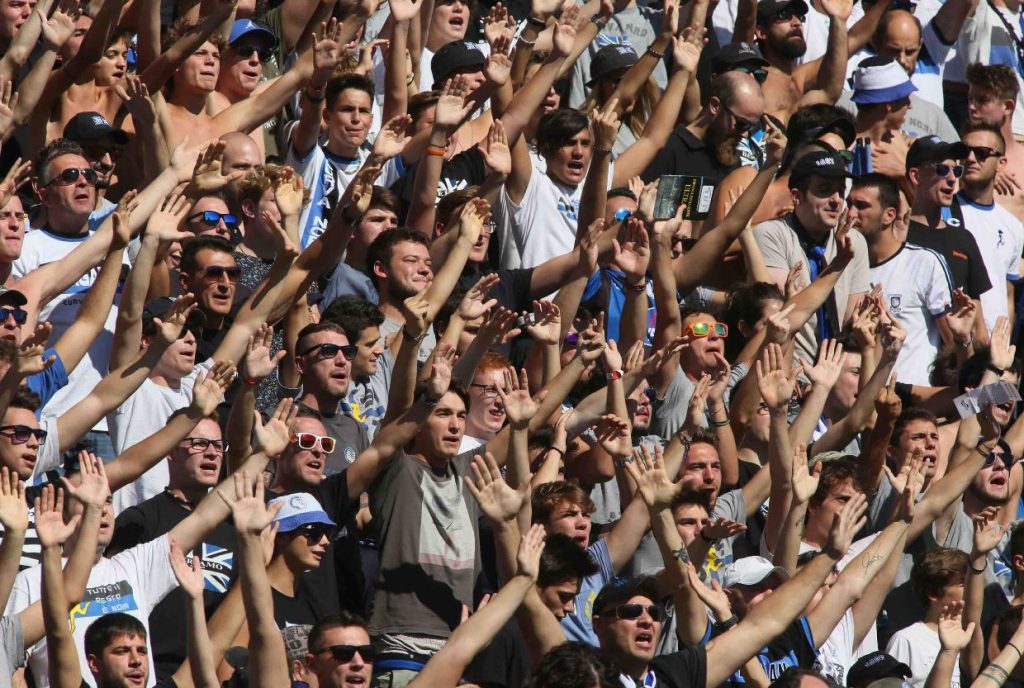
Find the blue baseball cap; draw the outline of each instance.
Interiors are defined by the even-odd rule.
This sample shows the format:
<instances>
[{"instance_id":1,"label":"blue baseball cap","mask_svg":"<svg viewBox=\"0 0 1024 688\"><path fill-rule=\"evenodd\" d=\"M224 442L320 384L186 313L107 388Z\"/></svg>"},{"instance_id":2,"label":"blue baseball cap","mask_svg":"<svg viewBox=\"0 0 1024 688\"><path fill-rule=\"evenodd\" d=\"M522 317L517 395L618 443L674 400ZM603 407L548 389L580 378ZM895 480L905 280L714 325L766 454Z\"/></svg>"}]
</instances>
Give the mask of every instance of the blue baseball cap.
<instances>
[{"instance_id":1,"label":"blue baseball cap","mask_svg":"<svg viewBox=\"0 0 1024 688\"><path fill-rule=\"evenodd\" d=\"M283 533L292 531L309 524L314 523L327 525L332 527L337 526L323 510L321 504L311 495L307 493L296 493L276 498L270 501L270 505L281 503L282 507L275 517L274 522L279 524L279 532Z\"/></svg>"},{"instance_id":2,"label":"blue baseball cap","mask_svg":"<svg viewBox=\"0 0 1024 688\"><path fill-rule=\"evenodd\" d=\"M238 19L233 23L228 42L231 46L244 37L252 35L256 35L262 40L271 48L275 48L278 43L278 38L269 27L260 23L247 19Z\"/></svg>"}]
</instances>

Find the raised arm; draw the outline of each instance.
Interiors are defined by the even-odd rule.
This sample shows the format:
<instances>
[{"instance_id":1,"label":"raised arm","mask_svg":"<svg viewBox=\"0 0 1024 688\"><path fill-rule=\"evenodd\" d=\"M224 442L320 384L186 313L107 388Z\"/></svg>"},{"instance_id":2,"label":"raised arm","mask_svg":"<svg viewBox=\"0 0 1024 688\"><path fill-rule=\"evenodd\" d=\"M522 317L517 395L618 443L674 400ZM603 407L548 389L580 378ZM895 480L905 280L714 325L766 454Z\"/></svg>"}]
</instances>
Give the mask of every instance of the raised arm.
<instances>
[{"instance_id":1,"label":"raised arm","mask_svg":"<svg viewBox=\"0 0 1024 688\"><path fill-rule=\"evenodd\" d=\"M24 483L20 480L17 473L3 466L0 470L0 523L3 527L3 538L0 544L0 603L6 608L18 571L20 558L28 526L28 512L26 504Z\"/></svg>"},{"instance_id":2,"label":"raised arm","mask_svg":"<svg viewBox=\"0 0 1024 688\"><path fill-rule=\"evenodd\" d=\"M79 688L82 680L79 657L68 621L69 600L65 589L61 565L62 545L73 532L78 522L77 518L66 525L63 520L63 491L59 489L55 500L53 485L44 487L43 497L35 500L37 530L42 548L42 579L41 600L46 639L49 681L54 688Z\"/></svg>"},{"instance_id":3,"label":"raised arm","mask_svg":"<svg viewBox=\"0 0 1024 688\"><path fill-rule=\"evenodd\" d=\"M849 50L847 26L847 21L852 11L852 3L847 0L822 0L821 7L829 17L829 27L826 51L817 69L817 73L813 79L808 72L804 87L806 93L812 83L820 94L816 93L814 97L822 97L827 102L836 102L841 95L845 82ZM799 81L802 71L811 72L815 68L808 66L802 69L798 66L796 76Z\"/></svg>"},{"instance_id":4,"label":"raised arm","mask_svg":"<svg viewBox=\"0 0 1024 688\"><path fill-rule=\"evenodd\" d=\"M769 413L768 466L775 479L770 482L769 508L764 531L764 538L769 552L776 552L776 544L782 533L786 517L792 506L793 488L790 480L785 479L792 474L793 449L788 430L788 409L796 381L795 371L788 372L789 363L779 345L772 344L767 347L762 357L755 362L758 388ZM764 500L753 502L760 505Z\"/></svg>"},{"instance_id":5,"label":"raised arm","mask_svg":"<svg viewBox=\"0 0 1024 688\"><path fill-rule=\"evenodd\" d=\"M151 92L156 93L171 79L174 73L186 59L198 50L204 43L234 11L234 3L229 0L218 0L212 12L201 17L200 21L187 29L181 37L142 71L140 75L143 83Z\"/></svg>"},{"instance_id":6,"label":"raised arm","mask_svg":"<svg viewBox=\"0 0 1024 688\"><path fill-rule=\"evenodd\" d=\"M297 124L292 130L289 142L292 150L299 159L304 159L317 143L321 127L326 86L341 58L342 53L340 39L341 25L333 17L329 23L322 23L319 36L314 33L314 70L309 82L301 92L301 113Z\"/></svg>"},{"instance_id":7,"label":"raised arm","mask_svg":"<svg viewBox=\"0 0 1024 688\"><path fill-rule=\"evenodd\" d=\"M195 688L219 688L220 682L217 677L215 662L206 621L203 590L205 585L202 568L201 557L196 553L192 553L191 562L187 562L184 553L176 541L170 542L169 562L180 587L184 591L188 601L186 608L187 626L187 655L192 681Z\"/></svg>"}]
</instances>

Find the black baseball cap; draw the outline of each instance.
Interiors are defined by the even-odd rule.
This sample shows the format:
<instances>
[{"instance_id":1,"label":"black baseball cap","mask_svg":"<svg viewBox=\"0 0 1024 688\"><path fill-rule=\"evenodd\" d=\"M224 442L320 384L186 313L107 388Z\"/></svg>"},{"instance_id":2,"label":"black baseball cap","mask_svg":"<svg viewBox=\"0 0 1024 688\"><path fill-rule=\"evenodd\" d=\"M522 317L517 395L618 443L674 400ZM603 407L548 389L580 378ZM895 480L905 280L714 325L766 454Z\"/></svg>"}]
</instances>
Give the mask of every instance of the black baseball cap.
<instances>
[{"instance_id":1,"label":"black baseball cap","mask_svg":"<svg viewBox=\"0 0 1024 688\"><path fill-rule=\"evenodd\" d=\"M805 15L809 12L809 8L805 0L761 0L757 1L756 16L758 22L762 22L768 20L792 6L793 10L798 14Z\"/></svg>"},{"instance_id":2,"label":"black baseball cap","mask_svg":"<svg viewBox=\"0 0 1024 688\"><path fill-rule=\"evenodd\" d=\"M851 667L848 674L847 685L853 688L862 688L874 681L886 678L909 678L912 674L908 665L899 661L884 651L875 651L864 656L857 660Z\"/></svg>"},{"instance_id":3,"label":"black baseball cap","mask_svg":"<svg viewBox=\"0 0 1024 688\"><path fill-rule=\"evenodd\" d=\"M469 72L483 69L486 59L481 51L468 45L463 41L453 41L442 46L434 55L431 60L431 71L433 76L434 84L438 85L458 72Z\"/></svg>"},{"instance_id":4,"label":"black baseball cap","mask_svg":"<svg viewBox=\"0 0 1024 688\"><path fill-rule=\"evenodd\" d=\"M0 302L7 302L12 303L17 306L25 306L28 302L27 297L20 291L16 289L0 286Z\"/></svg>"},{"instance_id":5,"label":"black baseball cap","mask_svg":"<svg viewBox=\"0 0 1024 688\"><path fill-rule=\"evenodd\" d=\"M734 42L722 47L712 58L712 71L717 74L728 71L736 66L752 64L758 67L766 67L770 64L763 56L757 47L747 42Z\"/></svg>"},{"instance_id":6,"label":"black baseball cap","mask_svg":"<svg viewBox=\"0 0 1024 688\"><path fill-rule=\"evenodd\" d=\"M960 160L967 158L969 151L968 147L960 141L954 142L946 142L934 134L916 139L909 148L906 158L906 166L907 170L930 163L939 162L949 159Z\"/></svg>"},{"instance_id":7,"label":"black baseball cap","mask_svg":"<svg viewBox=\"0 0 1024 688\"><path fill-rule=\"evenodd\" d=\"M603 586L594 600L591 613L595 616L600 616L601 612L615 605L626 602L634 596L642 595L647 597L657 604L661 601L657 579L653 576L637 576L632 578L616 577Z\"/></svg>"},{"instance_id":8,"label":"black baseball cap","mask_svg":"<svg viewBox=\"0 0 1024 688\"><path fill-rule=\"evenodd\" d=\"M856 132L853 123L849 120L845 118L839 117L819 127L815 127L810 129L805 132L805 141L810 141L830 133L838 135L843 141L847 149L854 144L856 137Z\"/></svg>"},{"instance_id":9,"label":"black baseball cap","mask_svg":"<svg viewBox=\"0 0 1024 688\"><path fill-rule=\"evenodd\" d=\"M175 299L170 297L159 297L146 302L142 316L143 332L150 336L154 330L153 322L155 318L164 319ZM182 336L187 331L200 332L206 323L206 315L198 307L190 314L182 331Z\"/></svg>"},{"instance_id":10,"label":"black baseball cap","mask_svg":"<svg viewBox=\"0 0 1024 688\"><path fill-rule=\"evenodd\" d=\"M63 130L63 137L80 143L87 142L92 142L107 138L116 146L125 146L129 141L129 135L122 129L113 127L105 117L97 112L88 111L79 113L70 119Z\"/></svg>"},{"instance_id":11,"label":"black baseball cap","mask_svg":"<svg viewBox=\"0 0 1024 688\"><path fill-rule=\"evenodd\" d=\"M845 162L839 154L827 151L816 151L805 154L794 162L790 176L789 188L796 188L798 184L812 176L818 176L836 178L849 178L854 176L848 170Z\"/></svg>"},{"instance_id":12,"label":"black baseball cap","mask_svg":"<svg viewBox=\"0 0 1024 688\"><path fill-rule=\"evenodd\" d=\"M585 85L590 89L602 78L608 74L617 70L630 68L639 60L639 56L631 46L623 44L602 46L595 55L591 63L591 78Z\"/></svg>"}]
</instances>

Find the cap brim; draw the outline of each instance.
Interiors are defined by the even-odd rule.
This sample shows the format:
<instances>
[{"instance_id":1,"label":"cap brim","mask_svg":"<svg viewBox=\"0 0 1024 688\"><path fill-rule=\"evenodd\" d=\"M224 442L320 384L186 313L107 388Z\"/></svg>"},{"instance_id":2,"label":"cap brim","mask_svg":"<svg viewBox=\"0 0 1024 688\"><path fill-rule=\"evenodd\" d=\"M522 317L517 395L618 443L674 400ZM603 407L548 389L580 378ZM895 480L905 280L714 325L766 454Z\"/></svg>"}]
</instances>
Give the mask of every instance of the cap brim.
<instances>
[{"instance_id":1,"label":"cap brim","mask_svg":"<svg viewBox=\"0 0 1024 688\"><path fill-rule=\"evenodd\" d=\"M237 36L229 42L229 46L234 44L246 37L256 35L266 43L270 48L276 48L278 44L277 36L271 31L260 27L253 27Z\"/></svg>"},{"instance_id":2,"label":"cap brim","mask_svg":"<svg viewBox=\"0 0 1024 688\"><path fill-rule=\"evenodd\" d=\"M745 586L750 586L759 585L773 576L778 576L780 584L789 580L789 575L786 569L780 566L775 566L769 570L761 577L751 576L745 576L742 580L738 580L732 583L730 587L738 585Z\"/></svg>"},{"instance_id":3,"label":"cap brim","mask_svg":"<svg viewBox=\"0 0 1024 688\"><path fill-rule=\"evenodd\" d=\"M9 302L12 302L19 306L25 306L28 302L27 297L21 292L15 289L5 289L0 295L0 300L5 300Z\"/></svg>"},{"instance_id":4,"label":"cap brim","mask_svg":"<svg viewBox=\"0 0 1024 688\"><path fill-rule=\"evenodd\" d=\"M277 521L279 532L290 532L305 525L312 524L322 524L335 527L336 523L329 518L325 512L321 511L310 511L295 514Z\"/></svg>"},{"instance_id":5,"label":"cap brim","mask_svg":"<svg viewBox=\"0 0 1024 688\"><path fill-rule=\"evenodd\" d=\"M879 104L892 102L906 97L918 90L909 80L896 86L886 88L870 90L855 91L850 100L858 105Z\"/></svg>"}]
</instances>

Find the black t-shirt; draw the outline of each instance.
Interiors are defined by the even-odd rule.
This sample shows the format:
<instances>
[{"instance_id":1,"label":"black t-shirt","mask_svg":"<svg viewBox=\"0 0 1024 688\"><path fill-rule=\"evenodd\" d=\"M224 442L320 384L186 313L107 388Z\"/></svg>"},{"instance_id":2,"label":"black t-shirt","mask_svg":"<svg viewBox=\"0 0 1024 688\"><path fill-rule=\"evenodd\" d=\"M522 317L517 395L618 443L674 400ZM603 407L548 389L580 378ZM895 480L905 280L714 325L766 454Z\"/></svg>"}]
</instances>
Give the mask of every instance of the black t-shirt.
<instances>
[{"instance_id":1,"label":"black t-shirt","mask_svg":"<svg viewBox=\"0 0 1024 688\"><path fill-rule=\"evenodd\" d=\"M502 270L493 271L499 276L499 281L488 294L488 298L493 298L497 300L497 306L502 306L510 310L518 312L531 310L533 301L530 289L534 268ZM492 271L482 270L480 264L467 266L460 277L459 286L467 290L473 287L480 278Z\"/></svg>"},{"instance_id":2,"label":"black t-shirt","mask_svg":"<svg viewBox=\"0 0 1024 688\"><path fill-rule=\"evenodd\" d=\"M657 679L657 687L662 688L692 688L705 685L707 677L707 657L705 645L698 646L659 656L654 658L651 663L651 668Z\"/></svg>"},{"instance_id":3,"label":"black t-shirt","mask_svg":"<svg viewBox=\"0 0 1024 688\"><path fill-rule=\"evenodd\" d=\"M487 176L483 155L478 148L474 147L456 155L443 163L441 174L438 181L436 201L452 192L481 184ZM392 185L391 190L399 196L403 207L402 218L407 214L412 201L418 163L407 168L406 173Z\"/></svg>"},{"instance_id":4,"label":"black t-shirt","mask_svg":"<svg viewBox=\"0 0 1024 688\"><path fill-rule=\"evenodd\" d=\"M326 611L317 596L317 591L300 584L297 588L295 597L290 597L272 588L275 621L279 629L297 625L313 625L322 618L334 612Z\"/></svg>"},{"instance_id":5,"label":"black t-shirt","mask_svg":"<svg viewBox=\"0 0 1024 688\"><path fill-rule=\"evenodd\" d=\"M969 231L961 227L947 226L941 229L933 229L921 223L911 221L907 236L907 242L931 249L943 256L949 269L954 287L960 288L973 299L977 299L992 287L976 241Z\"/></svg>"},{"instance_id":6,"label":"black t-shirt","mask_svg":"<svg viewBox=\"0 0 1024 688\"><path fill-rule=\"evenodd\" d=\"M518 688L524 683L530 672L529 659L523 638L514 619L509 619L488 646L478 653L464 672L463 678L466 682L478 685L482 688Z\"/></svg>"},{"instance_id":7,"label":"black t-shirt","mask_svg":"<svg viewBox=\"0 0 1024 688\"><path fill-rule=\"evenodd\" d=\"M110 556L166 534L192 513L191 509L170 492L166 491L124 511L116 518L114 533L105 555ZM187 631L185 610L188 604L187 595L179 588L175 588L154 608L149 618L150 636L157 678L163 679L172 675L187 657L186 639ZM200 554L204 577L204 602L208 618L213 613L236 578L235 559L236 540L234 527L228 522L222 522L193 551Z\"/></svg>"},{"instance_id":8,"label":"black t-shirt","mask_svg":"<svg viewBox=\"0 0 1024 688\"><path fill-rule=\"evenodd\" d=\"M729 172L738 167L738 163L734 165L724 165L715 158L711 149L706 146L704 141L698 138L684 126L679 126L671 134L664 148L660 150L642 175L644 182L650 182L664 175L681 174L706 177L718 184Z\"/></svg>"}]
</instances>

